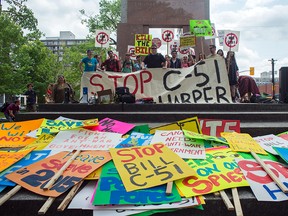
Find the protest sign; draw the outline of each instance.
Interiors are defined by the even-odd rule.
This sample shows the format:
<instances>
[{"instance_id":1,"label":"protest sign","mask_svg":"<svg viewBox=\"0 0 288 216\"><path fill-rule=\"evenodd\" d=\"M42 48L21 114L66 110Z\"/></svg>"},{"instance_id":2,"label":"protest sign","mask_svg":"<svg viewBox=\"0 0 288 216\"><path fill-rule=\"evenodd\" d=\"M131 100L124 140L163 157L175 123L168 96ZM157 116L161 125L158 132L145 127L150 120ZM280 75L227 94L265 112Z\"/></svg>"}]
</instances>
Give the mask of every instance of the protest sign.
<instances>
[{"instance_id":1,"label":"protest sign","mask_svg":"<svg viewBox=\"0 0 288 216\"><path fill-rule=\"evenodd\" d=\"M95 47L108 48L109 48L110 32L111 31L105 30L96 30L95 41Z\"/></svg>"},{"instance_id":2,"label":"protest sign","mask_svg":"<svg viewBox=\"0 0 288 216\"><path fill-rule=\"evenodd\" d=\"M185 137L183 131L179 130L167 130L169 131L161 130L156 130L156 131L152 139L151 144L156 143L163 143L170 149L175 153L182 158L189 159L204 159L206 158L205 153L204 142L203 140L199 140L187 137Z\"/></svg>"},{"instance_id":3,"label":"protest sign","mask_svg":"<svg viewBox=\"0 0 288 216\"><path fill-rule=\"evenodd\" d=\"M211 36L207 36L203 37L206 39L204 40L210 39L211 40L217 38L217 35L215 27L215 23L211 23L212 33L212 35Z\"/></svg>"},{"instance_id":4,"label":"protest sign","mask_svg":"<svg viewBox=\"0 0 288 216\"><path fill-rule=\"evenodd\" d=\"M43 133L50 134L57 133L62 130L69 130L87 126L97 126L98 124L98 119L92 119L81 121L67 120L69 121L59 120L54 120L44 119L42 123L37 132L37 136L41 135Z\"/></svg>"},{"instance_id":5,"label":"protest sign","mask_svg":"<svg viewBox=\"0 0 288 216\"><path fill-rule=\"evenodd\" d=\"M196 44L196 37L192 35L188 35L184 36L181 36L180 39L180 46L181 48L185 48L194 47Z\"/></svg>"},{"instance_id":6,"label":"protest sign","mask_svg":"<svg viewBox=\"0 0 288 216\"><path fill-rule=\"evenodd\" d=\"M223 46L224 40L224 38L225 30L217 30L219 42L220 47L221 46Z\"/></svg>"},{"instance_id":7,"label":"protest sign","mask_svg":"<svg viewBox=\"0 0 288 216\"><path fill-rule=\"evenodd\" d=\"M150 129L150 133L153 134L154 134L156 130L184 130L184 129L199 133L201 133L201 130L199 125L198 118L196 117L191 117L193 118L189 118L172 123L164 125L163 125L156 127Z\"/></svg>"},{"instance_id":8,"label":"protest sign","mask_svg":"<svg viewBox=\"0 0 288 216\"><path fill-rule=\"evenodd\" d=\"M92 129L95 130L105 132L111 132L115 133L124 134L133 129L135 125L134 124L130 124L125 122L123 122L108 118L107 118L100 120L98 126Z\"/></svg>"},{"instance_id":9,"label":"protest sign","mask_svg":"<svg viewBox=\"0 0 288 216\"><path fill-rule=\"evenodd\" d=\"M153 137L153 135L149 134L138 133L136 132L132 132L130 136L118 144L115 148L124 148L136 146L144 146L149 145Z\"/></svg>"},{"instance_id":10,"label":"protest sign","mask_svg":"<svg viewBox=\"0 0 288 216\"><path fill-rule=\"evenodd\" d=\"M33 164L20 169L15 172L6 175L6 179L7 178L21 186L33 192L44 196L55 197L60 195L78 183L84 178L92 172L110 160L112 159L109 153L104 151L86 151L80 153L75 159L52 186L52 187L47 190L42 190L45 186L50 180L72 156L74 153L65 152L61 152L37 162Z\"/></svg>"},{"instance_id":11,"label":"protest sign","mask_svg":"<svg viewBox=\"0 0 288 216\"><path fill-rule=\"evenodd\" d=\"M21 168L29 165L36 162L41 160L45 158L50 154L50 150L42 150L40 151L33 151L31 152L19 161L14 164L6 169L0 173L0 185L13 186L17 185L16 184L6 178L6 175L15 171Z\"/></svg>"},{"instance_id":12,"label":"protest sign","mask_svg":"<svg viewBox=\"0 0 288 216\"><path fill-rule=\"evenodd\" d=\"M241 159L236 159L239 167L240 167L243 174L249 183L252 190L258 201L279 201L288 200L288 195L282 192L282 191L271 178L264 170L255 160ZM277 162L268 160L263 160L266 165L275 173L281 182L287 187L288 183L288 168Z\"/></svg>"},{"instance_id":13,"label":"protest sign","mask_svg":"<svg viewBox=\"0 0 288 216\"><path fill-rule=\"evenodd\" d=\"M196 175L192 175L186 178L178 180L175 182L178 188L185 197L189 197L199 195L207 194L222 190L229 188L239 187L244 186L248 186L248 184L234 160L235 157L240 157L240 155L233 151L229 148L217 148L219 149L206 150L206 159L204 160L195 159L186 161L189 166L195 170L197 174Z\"/></svg>"},{"instance_id":14,"label":"protest sign","mask_svg":"<svg viewBox=\"0 0 288 216\"><path fill-rule=\"evenodd\" d=\"M128 192L134 190L148 188L168 183L169 182L195 174L195 171L186 164L178 155L173 152L163 144L160 143L147 146L140 147L136 147L117 149L110 149L110 152L116 167L119 173L124 184L125 188Z\"/></svg>"},{"instance_id":15,"label":"protest sign","mask_svg":"<svg viewBox=\"0 0 288 216\"><path fill-rule=\"evenodd\" d=\"M0 128L0 147L11 147L16 148L25 146L29 144L35 140L35 139L30 137L26 137L26 134L33 130L38 129L41 124L43 120L44 119L36 119L38 120L34 120L19 122L7 122L1 123Z\"/></svg>"},{"instance_id":16,"label":"protest sign","mask_svg":"<svg viewBox=\"0 0 288 216\"><path fill-rule=\"evenodd\" d=\"M211 141L219 143L226 145L227 145L229 144L225 141L216 137L212 136L205 135L201 134L186 130L183 130L185 136L192 139L203 140Z\"/></svg>"},{"instance_id":17,"label":"protest sign","mask_svg":"<svg viewBox=\"0 0 288 216\"><path fill-rule=\"evenodd\" d=\"M116 133L104 132L94 131L83 129L76 129L74 130L60 131L51 142L47 145L45 149L62 151L85 150L107 150L110 148L114 148L120 142L121 134Z\"/></svg>"},{"instance_id":18,"label":"protest sign","mask_svg":"<svg viewBox=\"0 0 288 216\"><path fill-rule=\"evenodd\" d=\"M30 144L21 149L22 150L30 149L37 150L43 150L54 138L54 136L49 134L42 134L38 137Z\"/></svg>"},{"instance_id":19,"label":"protest sign","mask_svg":"<svg viewBox=\"0 0 288 216\"><path fill-rule=\"evenodd\" d=\"M83 93L82 87L89 87L88 97L92 97L92 92L102 91L108 89L115 89L118 87L128 87L131 93L137 98L153 97L153 100L157 103L231 103L231 97L228 76L226 70L226 64L224 59L219 57L220 58L206 59L202 64L197 64L187 68L176 69L170 68L164 69L154 68L138 71L131 73L102 72L88 73L84 73L81 78L81 96Z\"/></svg>"},{"instance_id":20,"label":"protest sign","mask_svg":"<svg viewBox=\"0 0 288 216\"><path fill-rule=\"evenodd\" d=\"M240 120L226 120L208 119L198 119L202 133L202 134L219 137L221 136L221 132L235 132L240 133Z\"/></svg>"},{"instance_id":21,"label":"protest sign","mask_svg":"<svg viewBox=\"0 0 288 216\"><path fill-rule=\"evenodd\" d=\"M274 149L283 160L288 164L288 148L274 147L273 147Z\"/></svg>"},{"instance_id":22,"label":"protest sign","mask_svg":"<svg viewBox=\"0 0 288 216\"><path fill-rule=\"evenodd\" d=\"M99 168L91 173L86 177L85 176L85 180L95 180L99 179L102 171L102 167Z\"/></svg>"},{"instance_id":23,"label":"protest sign","mask_svg":"<svg viewBox=\"0 0 288 216\"><path fill-rule=\"evenodd\" d=\"M272 154L277 155L277 152L272 148L275 147L281 147L288 148L288 141L280 137L278 137L272 134L268 135L261 136L255 137L252 138L257 141L260 145L261 146L268 152Z\"/></svg>"},{"instance_id":24,"label":"protest sign","mask_svg":"<svg viewBox=\"0 0 288 216\"><path fill-rule=\"evenodd\" d=\"M146 55L150 54L150 48L152 45L152 35L150 34L135 34L135 54L138 55Z\"/></svg>"},{"instance_id":25,"label":"protest sign","mask_svg":"<svg viewBox=\"0 0 288 216\"><path fill-rule=\"evenodd\" d=\"M90 201L93 197L91 192L93 192L96 182L94 181L90 181L82 190L77 193L73 199L68 207L68 209L80 209L93 210L97 210L96 212L103 210L107 210L105 211L112 210L117 210L117 212L124 212L128 210L132 211L132 210L136 211L154 209L163 209L182 208L195 206L201 204L200 198L196 197L195 197L187 199L188 198L184 198L179 202L166 204L148 205L116 205L96 206L92 205Z\"/></svg>"},{"instance_id":26,"label":"protest sign","mask_svg":"<svg viewBox=\"0 0 288 216\"><path fill-rule=\"evenodd\" d=\"M212 32L213 33L211 25L210 20L190 20L190 32L196 36L196 37L207 36L212 36Z\"/></svg>"},{"instance_id":27,"label":"protest sign","mask_svg":"<svg viewBox=\"0 0 288 216\"><path fill-rule=\"evenodd\" d=\"M237 52L239 48L240 36L240 31L237 31L225 30L224 33L223 50L226 51L232 51Z\"/></svg>"},{"instance_id":28,"label":"protest sign","mask_svg":"<svg viewBox=\"0 0 288 216\"><path fill-rule=\"evenodd\" d=\"M130 133L135 132L147 134L149 133L150 129L148 124L143 124L145 125L136 125L133 129L128 132L128 134L132 134Z\"/></svg>"},{"instance_id":29,"label":"protest sign","mask_svg":"<svg viewBox=\"0 0 288 216\"><path fill-rule=\"evenodd\" d=\"M233 151L248 152L253 152L267 155L266 151L248 134L244 133L227 132L223 132L222 134L221 132L221 136L226 139L230 147Z\"/></svg>"},{"instance_id":30,"label":"protest sign","mask_svg":"<svg viewBox=\"0 0 288 216\"><path fill-rule=\"evenodd\" d=\"M94 199L92 205L104 205L113 204L117 205L126 204L124 205L131 204L135 204L139 205L148 204L160 204L181 201L181 198L174 184L173 189L171 195L166 195L166 185L158 186L146 189L143 189L135 191L127 192L123 185L122 181L115 167L114 163L111 161L104 165L102 170L101 177L97 185L97 190L96 188Z\"/></svg>"},{"instance_id":31,"label":"protest sign","mask_svg":"<svg viewBox=\"0 0 288 216\"><path fill-rule=\"evenodd\" d=\"M9 167L15 163L20 160L32 151L32 149L28 150L27 150L15 152L11 151L12 152L6 151L0 151L0 172L1 172Z\"/></svg>"}]
</instances>

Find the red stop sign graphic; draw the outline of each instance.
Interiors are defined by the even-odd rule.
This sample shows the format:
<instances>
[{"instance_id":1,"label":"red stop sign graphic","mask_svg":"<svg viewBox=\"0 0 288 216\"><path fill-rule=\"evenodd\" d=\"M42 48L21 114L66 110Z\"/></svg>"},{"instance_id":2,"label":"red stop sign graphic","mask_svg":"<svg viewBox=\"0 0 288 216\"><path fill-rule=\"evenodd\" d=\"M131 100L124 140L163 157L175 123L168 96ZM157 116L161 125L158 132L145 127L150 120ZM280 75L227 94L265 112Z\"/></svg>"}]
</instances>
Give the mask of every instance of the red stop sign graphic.
<instances>
[{"instance_id":1,"label":"red stop sign graphic","mask_svg":"<svg viewBox=\"0 0 288 216\"><path fill-rule=\"evenodd\" d=\"M239 42L238 40L238 36L236 34L232 33L228 33L225 37L225 38L224 40L226 45L231 48L235 47L238 43Z\"/></svg>"},{"instance_id":2,"label":"red stop sign graphic","mask_svg":"<svg viewBox=\"0 0 288 216\"><path fill-rule=\"evenodd\" d=\"M100 44L106 44L109 40L109 36L104 32L100 32L96 37L96 41Z\"/></svg>"},{"instance_id":3,"label":"red stop sign graphic","mask_svg":"<svg viewBox=\"0 0 288 216\"><path fill-rule=\"evenodd\" d=\"M171 42L174 38L174 34L171 30L167 30L163 32L162 36L162 40L166 42Z\"/></svg>"}]
</instances>

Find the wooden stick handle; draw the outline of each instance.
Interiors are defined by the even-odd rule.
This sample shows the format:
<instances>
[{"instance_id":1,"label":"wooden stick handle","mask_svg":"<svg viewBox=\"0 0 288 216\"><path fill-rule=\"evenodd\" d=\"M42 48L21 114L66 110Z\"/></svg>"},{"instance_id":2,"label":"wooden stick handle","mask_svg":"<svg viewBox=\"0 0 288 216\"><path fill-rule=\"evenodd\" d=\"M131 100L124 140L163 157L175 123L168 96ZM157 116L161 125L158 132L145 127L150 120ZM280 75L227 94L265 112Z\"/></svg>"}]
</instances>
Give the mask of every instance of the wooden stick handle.
<instances>
[{"instance_id":1,"label":"wooden stick handle","mask_svg":"<svg viewBox=\"0 0 288 216\"><path fill-rule=\"evenodd\" d=\"M16 186L7 193L0 198L0 206L3 204L18 192L21 188L21 187L22 186L18 185Z\"/></svg>"},{"instance_id":2,"label":"wooden stick handle","mask_svg":"<svg viewBox=\"0 0 288 216\"><path fill-rule=\"evenodd\" d=\"M166 191L166 195L170 195L172 193L173 181L172 182L168 182L167 184Z\"/></svg>"},{"instance_id":3,"label":"wooden stick handle","mask_svg":"<svg viewBox=\"0 0 288 216\"><path fill-rule=\"evenodd\" d=\"M60 211L64 211L67 206L71 201L81 186L84 181L83 179L82 181L81 181L77 184L73 186L73 187L69 192L66 197L65 197L61 203L58 207L57 210Z\"/></svg>"},{"instance_id":4,"label":"wooden stick handle","mask_svg":"<svg viewBox=\"0 0 288 216\"><path fill-rule=\"evenodd\" d=\"M280 180L271 170L264 162L256 153L251 151L252 156L255 158L255 159L261 166L265 171L273 180L279 187L284 193L288 193L288 189Z\"/></svg>"},{"instance_id":5,"label":"wooden stick handle","mask_svg":"<svg viewBox=\"0 0 288 216\"><path fill-rule=\"evenodd\" d=\"M224 203L229 211L231 211L235 210L235 209L229 198L224 190L220 190L222 191L219 191L221 197L224 202Z\"/></svg>"},{"instance_id":6,"label":"wooden stick handle","mask_svg":"<svg viewBox=\"0 0 288 216\"><path fill-rule=\"evenodd\" d=\"M237 188L232 188L232 195L233 199L236 212L236 216L243 216L243 213L239 197L238 193Z\"/></svg>"},{"instance_id":7,"label":"wooden stick handle","mask_svg":"<svg viewBox=\"0 0 288 216\"><path fill-rule=\"evenodd\" d=\"M80 154L81 150L77 150L72 156L61 168L50 180L43 188L44 190L48 190L58 179L68 167L79 154Z\"/></svg>"},{"instance_id":8,"label":"wooden stick handle","mask_svg":"<svg viewBox=\"0 0 288 216\"><path fill-rule=\"evenodd\" d=\"M38 215L44 215L50 207L54 201L55 199L55 197L49 197L41 208L38 212Z\"/></svg>"}]
</instances>

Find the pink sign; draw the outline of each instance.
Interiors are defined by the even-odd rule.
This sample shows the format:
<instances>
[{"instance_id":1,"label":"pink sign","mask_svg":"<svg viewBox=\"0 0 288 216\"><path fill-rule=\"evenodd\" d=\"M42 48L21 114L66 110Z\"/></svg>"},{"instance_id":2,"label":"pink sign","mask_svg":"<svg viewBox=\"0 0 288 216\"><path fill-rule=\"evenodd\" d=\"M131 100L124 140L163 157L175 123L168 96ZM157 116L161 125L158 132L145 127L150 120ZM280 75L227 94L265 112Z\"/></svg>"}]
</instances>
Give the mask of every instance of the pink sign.
<instances>
[{"instance_id":1,"label":"pink sign","mask_svg":"<svg viewBox=\"0 0 288 216\"><path fill-rule=\"evenodd\" d=\"M135 125L134 124L130 124L125 122L123 122L108 118L105 118L100 121L98 126L93 129L104 132L111 132L123 134L127 133L129 131L135 127Z\"/></svg>"}]
</instances>

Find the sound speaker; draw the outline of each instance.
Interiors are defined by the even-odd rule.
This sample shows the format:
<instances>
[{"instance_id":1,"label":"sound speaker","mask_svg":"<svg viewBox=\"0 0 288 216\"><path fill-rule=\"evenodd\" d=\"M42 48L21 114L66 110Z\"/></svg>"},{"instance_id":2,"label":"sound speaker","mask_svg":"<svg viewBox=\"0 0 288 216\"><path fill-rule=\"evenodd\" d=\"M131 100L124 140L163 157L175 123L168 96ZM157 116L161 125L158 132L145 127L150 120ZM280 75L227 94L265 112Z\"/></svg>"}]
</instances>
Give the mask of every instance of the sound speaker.
<instances>
[{"instance_id":1,"label":"sound speaker","mask_svg":"<svg viewBox=\"0 0 288 216\"><path fill-rule=\"evenodd\" d=\"M283 103L288 103L288 67L281 67L279 71L279 91L280 101L285 102Z\"/></svg>"}]
</instances>

